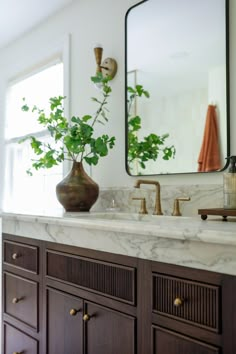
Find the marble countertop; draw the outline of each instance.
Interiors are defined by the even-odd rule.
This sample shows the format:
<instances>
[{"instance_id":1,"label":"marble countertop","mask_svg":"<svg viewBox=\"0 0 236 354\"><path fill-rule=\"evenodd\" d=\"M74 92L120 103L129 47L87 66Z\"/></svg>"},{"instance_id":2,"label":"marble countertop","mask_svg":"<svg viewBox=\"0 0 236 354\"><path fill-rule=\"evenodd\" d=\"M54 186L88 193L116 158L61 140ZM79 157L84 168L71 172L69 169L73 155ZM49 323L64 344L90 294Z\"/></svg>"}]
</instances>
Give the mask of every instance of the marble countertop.
<instances>
[{"instance_id":1,"label":"marble countertop","mask_svg":"<svg viewBox=\"0 0 236 354\"><path fill-rule=\"evenodd\" d=\"M13 214L2 214L2 231L7 233L87 248L153 260L196 268L217 271L223 273L236 275L236 219L230 219L224 223L221 218L209 217L205 222L199 217L178 217L143 215L111 212L109 213L78 213L49 216L40 216Z\"/></svg>"}]
</instances>

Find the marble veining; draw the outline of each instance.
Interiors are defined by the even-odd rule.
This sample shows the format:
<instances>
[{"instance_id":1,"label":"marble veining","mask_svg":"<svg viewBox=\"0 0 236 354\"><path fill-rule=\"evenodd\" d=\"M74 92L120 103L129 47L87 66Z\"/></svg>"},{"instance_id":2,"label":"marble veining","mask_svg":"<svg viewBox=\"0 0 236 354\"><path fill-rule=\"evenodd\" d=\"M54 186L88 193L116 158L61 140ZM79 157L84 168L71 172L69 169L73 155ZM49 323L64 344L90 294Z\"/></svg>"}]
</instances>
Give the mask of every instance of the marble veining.
<instances>
[{"instance_id":1,"label":"marble veining","mask_svg":"<svg viewBox=\"0 0 236 354\"><path fill-rule=\"evenodd\" d=\"M16 235L92 249L158 261L186 266L229 274L236 275L236 223L233 219L227 223L213 218L203 222L199 217L182 217L151 216L140 218L137 214L107 213L94 213L86 214L71 216L67 215L54 217L44 216L33 216L25 215L3 214L3 232Z\"/></svg>"},{"instance_id":2,"label":"marble veining","mask_svg":"<svg viewBox=\"0 0 236 354\"><path fill-rule=\"evenodd\" d=\"M218 184L216 185L161 185L161 201L163 213L166 215L172 215L174 199L178 197L189 197L192 199L188 202L181 202L181 211L184 216L196 216L198 209L205 208L217 208L223 207L223 189L222 185ZM103 211L112 207L114 201L116 207L125 212L138 212L140 203L141 202L132 200L132 197L145 197L147 202L147 207L149 214L152 214L155 202L155 189L151 186L142 186L139 190L131 187L107 188L101 189L98 200L91 210L94 211Z\"/></svg>"}]
</instances>

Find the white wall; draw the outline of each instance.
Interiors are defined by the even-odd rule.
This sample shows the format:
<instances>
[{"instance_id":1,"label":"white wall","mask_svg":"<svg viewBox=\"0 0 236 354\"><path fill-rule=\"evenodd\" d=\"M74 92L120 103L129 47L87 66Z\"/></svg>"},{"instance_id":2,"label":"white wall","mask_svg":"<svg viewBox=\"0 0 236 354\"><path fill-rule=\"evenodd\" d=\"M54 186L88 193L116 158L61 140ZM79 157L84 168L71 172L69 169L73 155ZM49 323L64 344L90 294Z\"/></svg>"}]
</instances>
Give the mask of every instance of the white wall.
<instances>
[{"instance_id":1,"label":"white wall","mask_svg":"<svg viewBox=\"0 0 236 354\"><path fill-rule=\"evenodd\" d=\"M125 48L125 14L128 8L139 1L132 0L121 0L117 1L103 0L75 0L70 7L60 12L20 39L16 41L0 52L0 124L2 124L4 108L4 86L7 79L13 77L23 71L28 67L43 59L46 51L52 51L67 33L71 33L71 85L70 108L72 114L93 113L94 105L89 98L97 94L89 79L95 70L95 62L93 52L94 43L102 43L104 48L104 58L108 56L116 58L118 65L118 73L112 83L113 92L110 102L110 121L107 127L109 134L115 135L117 140L115 148L108 157L100 160L99 165L93 169L93 177L101 187L133 186L134 178L128 176L125 170L125 110L124 97L125 93L124 86L125 74L124 70ZM236 21L233 22L233 16L236 12L236 2L231 0L230 9L230 52L231 70L230 74L231 84L231 125L232 153L236 153L236 141L233 137L236 132L236 103L233 99L236 95ZM195 174L189 175L157 176L162 184L196 184L221 183L222 178L221 174L214 173L205 175ZM0 152L3 148L0 144Z\"/></svg>"}]
</instances>

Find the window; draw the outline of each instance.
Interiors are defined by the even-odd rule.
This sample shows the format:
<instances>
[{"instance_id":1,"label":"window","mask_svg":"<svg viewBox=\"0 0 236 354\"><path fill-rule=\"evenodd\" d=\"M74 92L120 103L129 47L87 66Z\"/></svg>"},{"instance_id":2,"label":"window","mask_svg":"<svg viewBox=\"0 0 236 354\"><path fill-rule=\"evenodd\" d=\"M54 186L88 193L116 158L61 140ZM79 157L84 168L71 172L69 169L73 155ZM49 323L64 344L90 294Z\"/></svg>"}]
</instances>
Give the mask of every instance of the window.
<instances>
[{"instance_id":1,"label":"window","mask_svg":"<svg viewBox=\"0 0 236 354\"><path fill-rule=\"evenodd\" d=\"M16 82L10 83L7 95L6 108L5 141L5 169L4 186L3 209L6 212L40 214L51 213L49 212L61 209L56 197L55 186L62 179L63 173L63 168L62 164L50 169L44 169L34 172L32 177L27 175L26 171L31 165L31 159L34 157L28 142L19 144L18 141L22 138L32 133L44 141L50 141L50 135L37 121L37 117L32 114L20 111L23 104L22 98L25 97L27 104L31 107L36 104L39 108L46 108L50 97L54 97L59 95L63 95L63 62L57 62Z\"/></svg>"}]
</instances>

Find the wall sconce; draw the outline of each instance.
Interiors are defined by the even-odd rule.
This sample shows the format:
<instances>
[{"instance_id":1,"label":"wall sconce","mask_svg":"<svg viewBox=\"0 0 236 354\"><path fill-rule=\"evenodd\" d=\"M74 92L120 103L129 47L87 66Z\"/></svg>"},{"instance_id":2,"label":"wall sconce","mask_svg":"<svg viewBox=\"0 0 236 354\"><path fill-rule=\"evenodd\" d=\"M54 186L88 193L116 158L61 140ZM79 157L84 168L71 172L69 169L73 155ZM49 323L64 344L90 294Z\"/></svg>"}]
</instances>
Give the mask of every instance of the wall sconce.
<instances>
[{"instance_id":1,"label":"wall sconce","mask_svg":"<svg viewBox=\"0 0 236 354\"><path fill-rule=\"evenodd\" d=\"M103 49L101 45L96 45L96 46L94 49L94 50L96 61L97 66L96 73L101 72L104 78L105 77L109 76L112 80L115 76L117 71L117 63L115 59L111 58L106 58L106 59L102 61L102 57Z\"/></svg>"}]
</instances>

